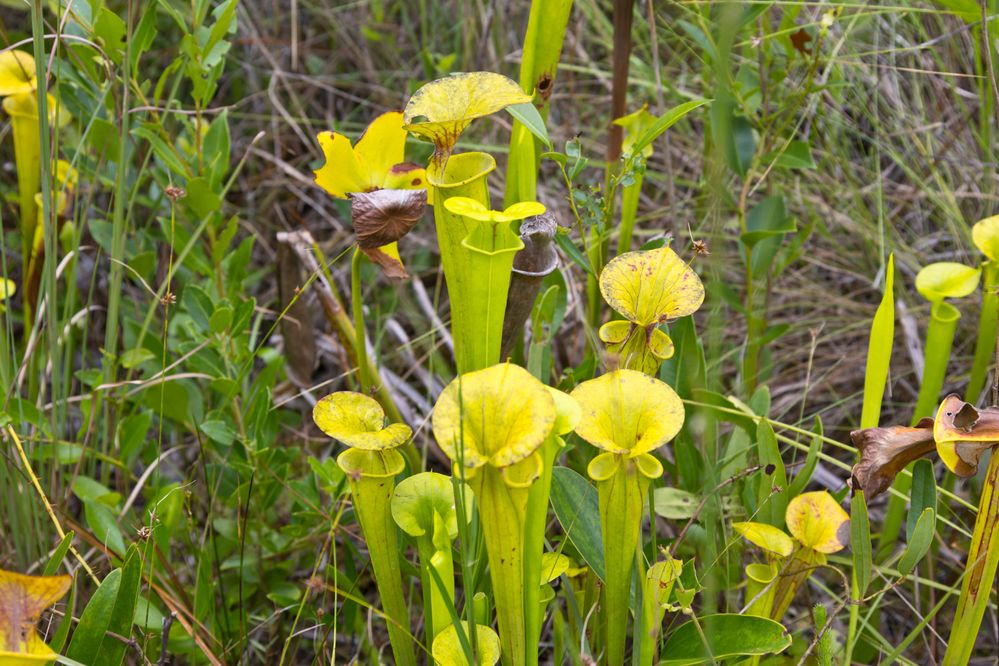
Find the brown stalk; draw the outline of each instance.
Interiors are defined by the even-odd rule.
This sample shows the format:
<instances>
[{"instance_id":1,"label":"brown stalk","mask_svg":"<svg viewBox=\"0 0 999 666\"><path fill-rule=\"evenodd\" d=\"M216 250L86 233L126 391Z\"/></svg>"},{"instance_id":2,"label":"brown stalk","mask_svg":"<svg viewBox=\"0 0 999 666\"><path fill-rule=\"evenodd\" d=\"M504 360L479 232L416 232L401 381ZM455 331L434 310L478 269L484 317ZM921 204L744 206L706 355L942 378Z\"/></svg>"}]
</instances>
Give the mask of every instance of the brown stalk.
<instances>
[{"instance_id":1,"label":"brown stalk","mask_svg":"<svg viewBox=\"0 0 999 666\"><path fill-rule=\"evenodd\" d=\"M629 61L632 48L631 33L632 29L634 0L615 0L613 12L613 69L611 121L626 114ZM623 127L611 123L607 151L607 160L608 168L612 169L622 155Z\"/></svg>"},{"instance_id":2,"label":"brown stalk","mask_svg":"<svg viewBox=\"0 0 999 666\"><path fill-rule=\"evenodd\" d=\"M553 214L547 212L542 215L527 219L521 224L520 233L524 246L515 256L504 319L501 352L501 360L508 357L522 332L524 324L531 312L544 278L557 268L558 258L555 248L554 239L558 226Z\"/></svg>"}]
</instances>

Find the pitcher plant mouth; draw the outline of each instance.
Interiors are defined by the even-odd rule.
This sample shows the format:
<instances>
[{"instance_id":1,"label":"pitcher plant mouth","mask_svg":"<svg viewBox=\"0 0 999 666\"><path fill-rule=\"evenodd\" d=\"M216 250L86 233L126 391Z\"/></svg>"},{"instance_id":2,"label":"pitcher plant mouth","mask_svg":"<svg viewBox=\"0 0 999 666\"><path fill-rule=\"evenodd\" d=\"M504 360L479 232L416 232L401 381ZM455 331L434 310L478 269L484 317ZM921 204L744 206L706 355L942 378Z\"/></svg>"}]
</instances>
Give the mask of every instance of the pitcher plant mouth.
<instances>
[{"instance_id":1,"label":"pitcher plant mouth","mask_svg":"<svg viewBox=\"0 0 999 666\"><path fill-rule=\"evenodd\" d=\"M446 161L442 163L432 162L427 169L426 175L428 183L433 187L444 191L465 186L481 178L485 177L496 169L496 161L491 155L481 152L464 152L450 155Z\"/></svg>"}]
</instances>

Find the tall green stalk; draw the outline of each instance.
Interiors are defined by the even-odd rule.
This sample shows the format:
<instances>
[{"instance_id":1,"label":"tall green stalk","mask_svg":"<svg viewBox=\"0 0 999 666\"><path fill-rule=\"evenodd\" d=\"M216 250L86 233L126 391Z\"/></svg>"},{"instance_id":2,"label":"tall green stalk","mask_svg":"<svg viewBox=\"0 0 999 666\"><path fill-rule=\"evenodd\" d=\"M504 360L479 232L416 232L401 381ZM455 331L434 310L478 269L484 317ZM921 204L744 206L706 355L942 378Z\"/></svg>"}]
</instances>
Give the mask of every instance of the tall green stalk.
<instances>
[{"instance_id":1,"label":"tall green stalk","mask_svg":"<svg viewBox=\"0 0 999 666\"><path fill-rule=\"evenodd\" d=\"M982 303L974 358L969 379L964 398L967 402L978 404L995 351L997 332L999 325L999 263L990 260L984 263L983 270Z\"/></svg>"},{"instance_id":2,"label":"tall green stalk","mask_svg":"<svg viewBox=\"0 0 999 666\"><path fill-rule=\"evenodd\" d=\"M996 489L999 482L999 455L993 451L983 484L979 507L959 598L945 655L942 662L943 666L965 666L970 660L993 586L999 562L999 494Z\"/></svg>"},{"instance_id":3,"label":"tall green stalk","mask_svg":"<svg viewBox=\"0 0 999 666\"><path fill-rule=\"evenodd\" d=\"M351 448L344 451L336 461L347 474L352 494L355 513L365 538L382 606L386 615L390 640L396 664L400 666L415 666L416 661L412 637L409 631L409 614L403 591L396 526L391 513L390 501L395 487L395 476L403 471L405 465L403 456L395 449L388 449L371 451Z\"/></svg>"},{"instance_id":4,"label":"tall green stalk","mask_svg":"<svg viewBox=\"0 0 999 666\"><path fill-rule=\"evenodd\" d=\"M572 0L533 0L522 55L519 84L526 93L535 95L534 101L543 119L547 119L548 109L569 16L572 6ZM538 161L536 140L531 132L519 122L515 121L512 129L505 185L504 205L508 206L516 202L534 200L536 195Z\"/></svg>"}]
</instances>

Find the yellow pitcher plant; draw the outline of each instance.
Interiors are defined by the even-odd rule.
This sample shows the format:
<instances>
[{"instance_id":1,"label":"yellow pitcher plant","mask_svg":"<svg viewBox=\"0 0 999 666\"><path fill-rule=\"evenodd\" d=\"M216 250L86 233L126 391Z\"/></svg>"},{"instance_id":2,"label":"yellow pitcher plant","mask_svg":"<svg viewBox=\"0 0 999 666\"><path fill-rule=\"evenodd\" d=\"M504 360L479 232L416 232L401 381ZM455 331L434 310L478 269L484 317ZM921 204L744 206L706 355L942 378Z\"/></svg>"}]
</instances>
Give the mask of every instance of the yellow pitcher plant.
<instances>
[{"instance_id":1,"label":"yellow pitcher plant","mask_svg":"<svg viewBox=\"0 0 999 666\"><path fill-rule=\"evenodd\" d=\"M625 253L611 260L600 273L599 286L605 300L625 320L613 320L600 327L598 334L610 352L619 356L621 367L635 370L654 375L663 361L671 357L674 352L672 340L658 326L671 320L692 314L704 301L704 288L697 274L669 246L653 250Z\"/></svg>"},{"instance_id":2,"label":"yellow pitcher plant","mask_svg":"<svg viewBox=\"0 0 999 666\"><path fill-rule=\"evenodd\" d=\"M629 597L633 568L641 530L641 519L651 481L663 475L663 465L650 453L671 440L681 429L684 419L684 408L679 396L666 384L635 370L621 369L580 384L570 393L581 405L582 415L576 431L579 436L602 451L588 465L588 474L597 484L606 573L604 591L604 618L606 629L606 664L623 664L628 623Z\"/></svg>"},{"instance_id":3,"label":"yellow pitcher plant","mask_svg":"<svg viewBox=\"0 0 999 666\"><path fill-rule=\"evenodd\" d=\"M386 424L384 411L377 401L364 394L342 391L324 397L314 407L313 420L324 433L348 447L337 457L337 463L348 477L356 515L366 542L379 593L388 622L388 631L396 663L402 666L414 666L416 661L409 625L409 613L403 593L399 550L396 529L391 510L391 499L395 485L395 477L405 469L405 461L398 449L410 439L412 432L409 426L400 423Z\"/></svg>"},{"instance_id":4,"label":"yellow pitcher plant","mask_svg":"<svg viewBox=\"0 0 999 666\"><path fill-rule=\"evenodd\" d=\"M525 578L525 560L543 557L541 552L526 552L525 524L531 489L544 472L544 458L539 450L551 435L559 419L559 410L550 391L524 368L510 364L500 364L461 375L450 383L441 394L433 410L432 425L437 443L454 464L454 473L468 483L474 491L487 550L504 664L519 666L526 663L528 651L537 651L537 646L528 644L525 620L525 586L538 587L538 578Z\"/></svg>"},{"instance_id":5,"label":"yellow pitcher plant","mask_svg":"<svg viewBox=\"0 0 999 666\"><path fill-rule=\"evenodd\" d=\"M747 586L747 594L754 592L746 601L753 614L763 615L779 621L788 609L797 591L817 567L826 565L827 555L841 551L849 541L850 518L846 512L827 491L803 492L788 503L785 519L790 536L782 530L769 524L750 522L734 522L732 528L748 541L766 551L770 559L770 569L755 567L750 574L755 584Z\"/></svg>"},{"instance_id":6,"label":"yellow pitcher plant","mask_svg":"<svg viewBox=\"0 0 999 666\"><path fill-rule=\"evenodd\" d=\"M0 95L3 99L2 107L11 120L18 185L22 241L22 259L26 267L30 261L37 217L35 194L41 190L41 163L36 70L34 57L23 51L11 50L0 52ZM49 122L64 125L71 119L59 106L55 97L47 92L46 96Z\"/></svg>"}]
</instances>

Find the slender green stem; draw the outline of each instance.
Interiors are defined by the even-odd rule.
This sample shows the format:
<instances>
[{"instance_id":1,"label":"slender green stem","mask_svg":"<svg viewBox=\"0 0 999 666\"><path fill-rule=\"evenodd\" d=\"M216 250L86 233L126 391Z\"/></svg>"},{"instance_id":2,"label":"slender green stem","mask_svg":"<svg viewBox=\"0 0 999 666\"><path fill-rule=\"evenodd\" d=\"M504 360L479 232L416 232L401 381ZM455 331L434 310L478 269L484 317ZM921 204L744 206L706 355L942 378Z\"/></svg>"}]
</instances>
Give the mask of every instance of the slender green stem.
<instances>
[{"instance_id":1,"label":"slender green stem","mask_svg":"<svg viewBox=\"0 0 999 666\"><path fill-rule=\"evenodd\" d=\"M541 605L541 561L544 549L544 535L547 519L554 462L562 445L560 438L553 433L540 449L544 465L541 478L530 487L525 517L524 536L524 609L527 638L527 645L539 645L544 617ZM537 650L528 650L527 659L528 666L537 666L539 654Z\"/></svg>"},{"instance_id":2,"label":"slender green stem","mask_svg":"<svg viewBox=\"0 0 999 666\"><path fill-rule=\"evenodd\" d=\"M983 270L982 303L975 352L969 380L964 397L965 401L974 404L978 404L995 351L997 332L999 325L999 263L992 261L986 261Z\"/></svg>"},{"instance_id":3,"label":"slender green stem","mask_svg":"<svg viewBox=\"0 0 999 666\"><path fill-rule=\"evenodd\" d=\"M617 250L618 255L630 251L632 242L633 230L636 219L638 203L644 177L642 174L633 174L634 182L624 187L622 191L621 217Z\"/></svg>"},{"instance_id":4,"label":"slender green stem","mask_svg":"<svg viewBox=\"0 0 999 666\"><path fill-rule=\"evenodd\" d=\"M629 612L630 591L634 560L640 537L642 512L650 481L640 473L634 460L623 458L617 471L607 479L598 482L598 496L605 561L604 618L606 635L605 663L612 665L624 664Z\"/></svg>"},{"instance_id":5,"label":"slender green stem","mask_svg":"<svg viewBox=\"0 0 999 666\"><path fill-rule=\"evenodd\" d=\"M355 356L358 367L358 379L362 393L368 393L371 389L372 385L367 352L365 326L363 308L363 295L361 285L361 271L364 255L358 247L353 254L351 265L351 297L354 333Z\"/></svg>"},{"instance_id":6,"label":"slender green stem","mask_svg":"<svg viewBox=\"0 0 999 666\"><path fill-rule=\"evenodd\" d=\"M999 495L996 488L999 483L999 455L993 451L983 484L978 514L975 524L971 545L966 562L967 569L964 576L947 648L943 661L943 666L965 666L970 660L993 586L999 562Z\"/></svg>"}]
</instances>

